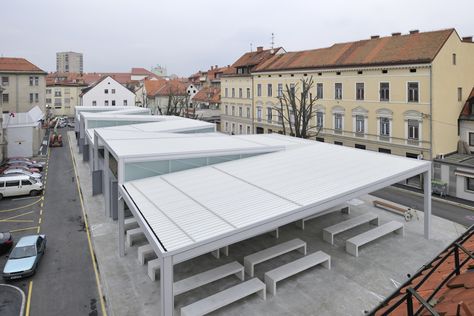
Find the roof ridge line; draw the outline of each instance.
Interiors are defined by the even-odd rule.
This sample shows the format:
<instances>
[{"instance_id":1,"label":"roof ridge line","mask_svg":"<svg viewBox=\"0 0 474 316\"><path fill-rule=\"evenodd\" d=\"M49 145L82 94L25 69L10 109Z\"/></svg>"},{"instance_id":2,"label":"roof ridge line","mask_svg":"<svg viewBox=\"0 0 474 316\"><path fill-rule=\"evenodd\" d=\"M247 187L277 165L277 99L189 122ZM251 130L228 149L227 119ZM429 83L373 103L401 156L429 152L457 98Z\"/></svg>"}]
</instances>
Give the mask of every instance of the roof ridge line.
<instances>
[{"instance_id":1,"label":"roof ridge line","mask_svg":"<svg viewBox=\"0 0 474 316\"><path fill-rule=\"evenodd\" d=\"M261 187L255 184L241 178L223 170L215 166L208 166L210 167L225 174L243 182L248 184L252 186L268 193L272 195L276 196L280 198L296 205L300 207L303 207L304 205L290 199L284 197L276 193Z\"/></svg>"}]
</instances>

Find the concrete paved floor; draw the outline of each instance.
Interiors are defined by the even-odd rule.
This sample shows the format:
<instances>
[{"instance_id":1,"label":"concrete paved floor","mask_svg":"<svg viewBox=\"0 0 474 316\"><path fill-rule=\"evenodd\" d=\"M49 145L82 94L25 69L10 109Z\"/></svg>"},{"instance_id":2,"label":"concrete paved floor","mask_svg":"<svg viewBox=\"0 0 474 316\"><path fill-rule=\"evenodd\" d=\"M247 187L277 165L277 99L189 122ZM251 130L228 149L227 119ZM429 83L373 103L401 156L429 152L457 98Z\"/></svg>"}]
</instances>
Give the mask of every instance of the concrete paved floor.
<instances>
[{"instance_id":1,"label":"concrete paved floor","mask_svg":"<svg viewBox=\"0 0 474 316\"><path fill-rule=\"evenodd\" d=\"M423 213L419 212L419 219L406 223L401 216L373 208L370 203L374 198L368 195L360 198L363 203L354 207L350 215L338 212L326 215L308 222L304 231L291 224L281 228L280 237L278 241L269 234L256 237L230 246L230 256L217 259L208 254L175 266L175 281L217 266L236 260L242 263L244 256L273 245L294 238L300 238L307 242L309 253L322 250L331 255L333 268L329 271L320 266L314 268L278 283L276 296L268 295L267 301L262 301L256 294L219 310L215 315L363 315L364 310L370 310L383 298L394 291L398 283L405 282L407 273L413 273L465 230L463 226L437 217L433 217L433 239L428 241L423 238ZM91 197L91 180L89 167L78 155L78 150L74 146L73 151L76 160L87 213L91 225L93 240L110 315L159 315L159 281L153 283L146 274L146 266L139 266L137 259L137 248L140 244L126 249L127 255L123 258L119 258L117 250L117 223L105 217L102 195ZM392 234L363 247L357 259L344 251L344 240L368 229L368 224L336 236L334 247L322 241L322 229L345 219L369 211L377 213L382 223L392 220L405 222L406 237ZM181 307L238 283L238 279L232 276L195 290L175 297L175 306L177 313ZM256 276L262 279L265 272L284 263L300 257L300 253L296 251L256 266Z\"/></svg>"}]
</instances>

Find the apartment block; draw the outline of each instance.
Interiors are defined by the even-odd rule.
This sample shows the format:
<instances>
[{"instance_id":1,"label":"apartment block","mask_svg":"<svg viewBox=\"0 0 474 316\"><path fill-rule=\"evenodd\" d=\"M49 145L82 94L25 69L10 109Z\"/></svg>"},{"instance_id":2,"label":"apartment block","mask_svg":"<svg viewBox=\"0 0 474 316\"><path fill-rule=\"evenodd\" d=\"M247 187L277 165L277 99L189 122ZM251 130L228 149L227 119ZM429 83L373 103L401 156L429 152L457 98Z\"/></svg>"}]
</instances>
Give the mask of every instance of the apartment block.
<instances>
[{"instance_id":1,"label":"apartment block","mask_svg":"<svg viewBox=\"0 0 474 316\"><path fill-rule=\"evenodd\" d=\"M258 47L256 51L252 52L248 52L239 58L231 67L233 72L223 75L221 81L221 123L220 125L221 131L231 134L254 134L254 111L253 107L254 93L254 79L252 73L256 66L267 60L273 56L284 53L284 49L280 48L264 50L263 47Z\"/></svg>"},{"instance_id":2,"label":"apartment block","mask_svg":"<svg viewBox=\"0 0 474 316\"><path fill-rule=\"evenodd\" d=\"M57 67L56 71L60 73L66 73L70 72L77 73L83 73L83 54L75 52L57 52L56 55L56 63Z\"/></svg>"},{"instance_id":3,"label":"apartment block","mask_svg":"<svg viewBox=\"0 0 474 316\"><path fill-rule=\"evenodd\" d=\"M317 140L347 146L416 158L432 159L438 155L456 151L458 138L458 119L460 111L474 84L474 45L471 38L461 38L454 29L420 33L416 29L408 34L395 33L387 37L372 36L370 39L337 44L327 48L278 54L259 64L252 72L253 89L253 114L256 133L282 132L282 120L275 108L279 106L279 95L288 89L294 89L298 95L302 79L313 78L312 96L317 96L316 111L312 124L318 131Z\"/></svg>"},{"instance_id":4,"label":"apartment block","mask_svg":"<svg viewBox=\"0 0 474 316\"><path fill-rule=\"evenodd\" d=\"M0 86L2 91L1 96L2 113L12 112L16 113L21 112L27 112L37 105L43 112L45 109L45 94L46 80L45 82L46 72L25 59L19 58L0 57Z\"/></svg>"},{"instance_id":5,"label":"apartment block","mask_svg":"<svg viewBox=\"0 0 474 316\"><path fill-rule=\"evenodd\" d=\"M81 79L72 78L65 74L54 73L52 74L48 74L46 78L46 108L50 110L53 115L73 117L75 114L75 108L80 105L80 97L83 88L85 88L89 85Z\"/></svg>"}]
</instances>

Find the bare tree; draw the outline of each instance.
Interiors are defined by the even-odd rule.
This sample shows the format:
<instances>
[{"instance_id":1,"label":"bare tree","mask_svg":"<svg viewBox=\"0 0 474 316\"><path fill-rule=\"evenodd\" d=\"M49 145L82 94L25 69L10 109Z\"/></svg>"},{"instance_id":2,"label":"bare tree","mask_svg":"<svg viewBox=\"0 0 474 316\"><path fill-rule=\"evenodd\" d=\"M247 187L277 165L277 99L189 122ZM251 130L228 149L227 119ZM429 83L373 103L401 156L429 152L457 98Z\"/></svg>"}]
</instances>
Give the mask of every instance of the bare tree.
<instances>
[{"instance_id":1,"label":"bare tree","mask_svg":"<svg viewBox=\"0 0 474 316\"><path fill-rule=\"evenodd\" d=\"M278 113L280 123L282 124L283 134L289 134L301 138L308 138L317 136L321 128L311 123L313 122L317 112L315 103L319 99L311 93L314 84L313 77L303 79L293 86L285 85L285 89L278 97L279 105L273 107Z\"/></svg>"}]
</instances>

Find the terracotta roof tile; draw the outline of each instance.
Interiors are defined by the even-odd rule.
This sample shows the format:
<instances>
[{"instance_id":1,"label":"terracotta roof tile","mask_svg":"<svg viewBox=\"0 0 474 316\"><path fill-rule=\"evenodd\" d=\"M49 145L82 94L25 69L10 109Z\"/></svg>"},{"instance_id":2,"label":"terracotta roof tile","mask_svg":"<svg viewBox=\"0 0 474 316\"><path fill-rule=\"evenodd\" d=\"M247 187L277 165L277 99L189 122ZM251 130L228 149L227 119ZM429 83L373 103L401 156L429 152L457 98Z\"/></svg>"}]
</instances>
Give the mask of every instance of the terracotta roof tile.
<instances>
[{"instance_id":1,"label":"terracotta roof tile","mask_svg":"<svg viewBox=\"0 0 474 316\"><path fill-rule=\"evenodd\" d=\"M204 87L193 97L193 101L207 102L210 103L220 103L220 88L214 87Z\"/></svg>"},{"instance_id":2,"label":"terracotta roof tile","mask_svg":"<svg viewBox=\"0 0 474 316\"><path fill-rule=\"evenodd\" d=\"M186 89L187 87L185 83L178 79L169 80L163 79L154 79L156 80L145 79L144 83L147 94L148 97L163 96L167 96L171 92L176 95L186 95Z\"/></svg>"},{"instance_id":3,"label":"terracotta roof tile","mask_svg":"<svg viewBox=\"0 0 474 316\"><path fill-rule=\"evenodd\" d=\"M456 31L453 29L410 34L371 39L352 42L335 44L330 47L304 51L290 52L283 54L278 54L273 56L256 67L255 71L269 71L299 69L368 66L397 64L420 63L431 62L436 56L438 52L452 33Z\"/></svg>"},{"instance_id":4,"label":"terracotta roof tile","mask_svg":"<svg viewBox=\"0 0 474 316\"><path fill-rule=\"evenodd\" d=\"M11 72L34 73L42 73L46 74L45 72L38 67L27 60L23 58L0 57L0 71L3 72Z\"/></svg>"},{"instance_id":5,"label":"terracotta roof tile","mask_svg":"<svg viewBox=\"0 0 474 316\"><path fill-rule=\"evenodd\" d=\"M282 49L283 48L276 48L274 49L270 49L258 51L248 52L241 56L232 66L234 68L240 67L253 66L257 65L275 55L275 53L276 53Z\"/></svg>"}]
</instances>

